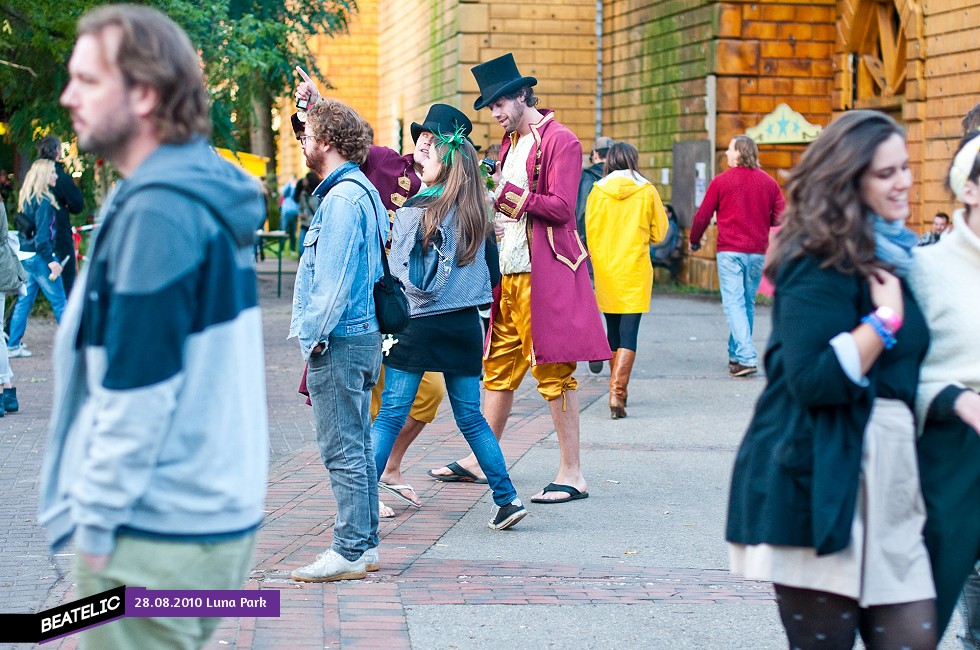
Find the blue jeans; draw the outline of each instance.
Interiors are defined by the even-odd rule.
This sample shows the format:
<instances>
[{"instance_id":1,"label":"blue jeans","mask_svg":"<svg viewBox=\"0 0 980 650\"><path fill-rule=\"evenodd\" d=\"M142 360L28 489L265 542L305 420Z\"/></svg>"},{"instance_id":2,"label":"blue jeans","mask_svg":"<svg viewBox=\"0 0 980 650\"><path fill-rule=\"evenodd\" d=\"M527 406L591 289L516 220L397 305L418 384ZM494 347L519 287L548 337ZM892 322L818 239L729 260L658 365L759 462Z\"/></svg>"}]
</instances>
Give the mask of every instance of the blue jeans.
<instances>
[{"instance_id":1,"label":"blue jeans","mask_svg":"<svg viewBox=\"0 0 980 650\"><path fill-rule=\"evenodd\" d=\"M16 347L20 346L25 332L30 311L35 301L39 287L44 293L51 305L56 320L60 323L66 302L65 294L61 277L53 281L49 279L50 270L46 263L42 261L37 254L22 262L28 276L25 284L27 293L20 296L15 304L11 319L10 330L9 347Z\"/></svg>"},{"instance_id":2,"label":"blue jeans","mask_svg":"<svg viewBox=\"0 0 980 650\"><path fill-rule=\"evenodd\" d=\"M329 473L332 490L337 503L332 549L350 561L357 560L365 551L378 545L378 487L371 441L370 406L371 390L378 378L381 361L381 334L375 333L350 337L330 337L328 350L323 354L313 353L309 360L307 383L314 414L317 440L322 460Z\"/></svg>"},{"instance_id":3,"label":"blue jeans","mask_svg":"<svg viewBox=\"0 0 980 650\"><path fill-rule=\"evenodd\" d=\"M754 308L755 298L761 281L765 255L755 254L728 252L718 252L716 257L722 301L730 331L728 343L728 358L745 366L758 366L757 352L752 340L754 321Z\"/></svg>"},{"instance_id":4,"label":"blue jeans","mask_svg":"<svg viewBox=\"0 0 980 650\"><path fill-rule=\"evenodd\" d=\"M963 618L963 627L957 634L965 650L980 650L980 562L978 562L964 585L961 600L961 614Z\"/></svg>"},{"instance_id":5,"label":"blue jeans","mask_svg":"<svg viewBox=\"0 0 980 650\"><path fill-rule=\"evenodd\" d=\"M498 442L480 410L480 377L444 373L446 388L457 425L485 473L496 504L502 506L509 504L517 498L517 493L509 477L504 459ZM405 424L423 374L408 372L386 366L381 410L371 429L371 437L375 450L375 468L378 474L382 473L399 432Z\"/></svg>"},{"instance_id":6,"label":"blue jeans","mask_svg":"<svg viewBox=\"0 0 980 650\"><path fill-rule=\"evenodd\" d=\"M284 230L287 236L290 251L296 251L296 237L298 217L298 212L287 212L282 212L282 230Z\"/></svg>"}]
</instances>

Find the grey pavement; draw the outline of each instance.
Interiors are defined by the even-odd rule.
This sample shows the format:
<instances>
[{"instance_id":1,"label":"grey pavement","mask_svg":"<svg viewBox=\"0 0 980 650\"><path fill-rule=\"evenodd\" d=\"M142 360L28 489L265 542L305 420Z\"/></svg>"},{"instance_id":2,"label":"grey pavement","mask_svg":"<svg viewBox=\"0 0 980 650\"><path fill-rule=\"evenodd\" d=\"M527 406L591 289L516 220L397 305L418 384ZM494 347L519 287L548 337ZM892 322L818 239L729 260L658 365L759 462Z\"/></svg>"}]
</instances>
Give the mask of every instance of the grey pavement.
<instances>
[{"instance_id":1,"label":"grey pavement","mask_svg":"<svg viewBox=\"0 0 980 650\"><path fill-rule=\"evenodd\" d=\"M460 451L443 440L453 432L447 408L409 454L406 476L426 502L420 512L398 509L400 518L382 528L382 550L396 556L406 546L386 547L411 538L442 509L463 508L401 571L376 573L367 581L307 588L276 577L277 560L259 561L252 579L265 588L281 588L284 598L319 599L320 618L308 620L299 605L285 609L281 636L261 639L260 628L243 619L224 622L208 648L323 647L502 648L786 648L769 585L730 577L723 534L728 486L734 455L765 378L731 379L727 374L727 327L717 300L655 293L649 314L644 316L626 420L610 421L605 392L609 369L593 377L582 363L577 373L582 383L582 457L591 498L564 505L529 505L531 515L512 531L497 533L485 529L492 503L484 487L434 484L423 471ZM22 412L0 419L0 485L5 525L0 537L0 612L37 611L72 599L71 551L50 559L35 520L37 480L51 395L50 348L54 322L32 321L25 341L36 356L13 360ZM294 263L286 265L282 298L275 296L275 274L259 277L265 326L273 488L284 488L275 477L297 481L296 459L316 457L311 414L295 393L302 364L293 341L286 341ZM544 433L519 451L504 439L514 485L527 498L552 478L559 448L546 411L527 401L519 428L544 427ZM390 643L381 637L335 637L327 630L303 631L336 620L338 627L378 590L400 594L401 606L389 603L404 619L392 630L407 630L407 644ZM769 332L770 309L761 305L757 311L755 340L761 352ZM541 400L526 382L517 400ZM272 523L260 535L260 546L275 533ZM949 631L940 648L957 648ZM57 647L75 647L70 639Z\"/></svg>"}]
</instances>

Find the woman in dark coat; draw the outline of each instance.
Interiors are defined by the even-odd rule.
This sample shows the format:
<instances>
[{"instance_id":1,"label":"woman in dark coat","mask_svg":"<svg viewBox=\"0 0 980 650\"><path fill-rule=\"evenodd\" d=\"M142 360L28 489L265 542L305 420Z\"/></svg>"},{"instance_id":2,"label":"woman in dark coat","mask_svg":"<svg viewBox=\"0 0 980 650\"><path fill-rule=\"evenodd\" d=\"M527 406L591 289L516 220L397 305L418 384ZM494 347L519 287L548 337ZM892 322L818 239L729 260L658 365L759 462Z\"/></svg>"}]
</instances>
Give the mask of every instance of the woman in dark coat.
<instances>
[{"instance_id":1,"label":"woman in dark coat","mask_svg":"<svg viewBox=\"0 0 980 650\"><path fill-rule=\"evenodd\" d=\"M917 236L905 228L911 179L904 135L893 119L873 111L851 111L831 124L808 149L788 180L789 207L765 273L776 285L771 339L764 359L768 382L738 453L733 474L727 530L733 573L774 583L781 617L791 648L851 648L859 631L867 648L936 648L934 590L922 529L925 517L917 470L913 410L919 367L928 345L927 326L903 279L910 267Z\"/></svg>"}]
</instances>

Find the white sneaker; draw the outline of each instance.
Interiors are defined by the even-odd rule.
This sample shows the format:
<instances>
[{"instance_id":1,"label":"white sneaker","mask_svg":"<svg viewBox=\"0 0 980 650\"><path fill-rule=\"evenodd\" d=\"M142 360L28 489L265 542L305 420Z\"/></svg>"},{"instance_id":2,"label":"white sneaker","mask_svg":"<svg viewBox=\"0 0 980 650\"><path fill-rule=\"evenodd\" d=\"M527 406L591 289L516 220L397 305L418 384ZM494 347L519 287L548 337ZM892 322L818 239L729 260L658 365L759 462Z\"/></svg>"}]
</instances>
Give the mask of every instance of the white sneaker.
<instances>
[{"instance_id":1,"label":"white sneaker","mask_svg":"<svg viewBox=\"0 0 980 650\"><path fill-rule=\"evenodd\" d=\"M32 352L23 345L21 345L14 347L8 347L8 358L24 358L32 356Z\"/></svg>"},{"instance_id":2,"label":"white sneaker","mask_svg":"<svg viewBox=\"0 0 980 650\"><path fill-rule=\"evenodd\" d=\"M331 549L317 555L313 563L295 570L291 574L292 580L307 582L324 582L344 580L362 579L366 577L366 568L363 556L351 562Z\"/></svg>"},{"instance_id":3,"label":"white sneaker","mask_svg":"<svg viewBox=\"0 0 980 650\"><path fill-rule=\"evenodd\" d=\"M380 570L380 564L378 547L368 549L363 555L361 559L365 562L365 568L367 572L376 572Z\"/></svg>"}]
</instances>

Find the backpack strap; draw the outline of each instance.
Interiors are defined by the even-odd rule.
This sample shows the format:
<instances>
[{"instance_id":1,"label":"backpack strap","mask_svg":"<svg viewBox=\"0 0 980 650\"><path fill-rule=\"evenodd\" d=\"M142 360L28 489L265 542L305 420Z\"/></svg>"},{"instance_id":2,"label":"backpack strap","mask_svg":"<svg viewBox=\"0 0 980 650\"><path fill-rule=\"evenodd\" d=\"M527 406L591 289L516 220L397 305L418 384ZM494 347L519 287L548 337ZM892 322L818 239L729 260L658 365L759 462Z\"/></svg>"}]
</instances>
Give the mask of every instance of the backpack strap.
<instances>
[{"instance_id":1,"label":"backpack strap","mask_svg":"<svg viewBox=\"0 0 980 650\"><path fill-rule=\"evenodd\" d=\"M376 223L382 255L381 256L385 281L387 286L393 286L388 282L389 278L394 279L390 271L387 257L387 253L385 245L385 241L381 229L380 221L378 215L377 205L372 194L364 184L357 180L352 178L341 178L334 186L342 182L348 182L353 183L360 187L369 197L375 210Z\"/></svg>"}]
</instances>

